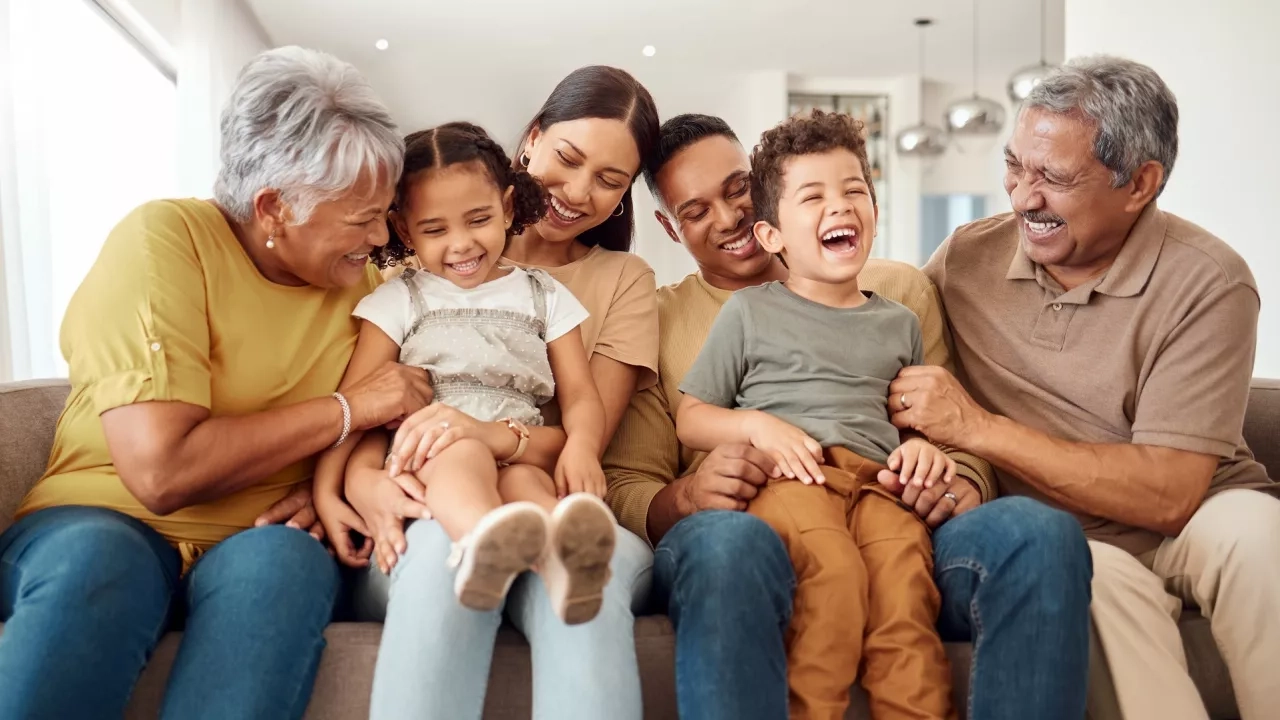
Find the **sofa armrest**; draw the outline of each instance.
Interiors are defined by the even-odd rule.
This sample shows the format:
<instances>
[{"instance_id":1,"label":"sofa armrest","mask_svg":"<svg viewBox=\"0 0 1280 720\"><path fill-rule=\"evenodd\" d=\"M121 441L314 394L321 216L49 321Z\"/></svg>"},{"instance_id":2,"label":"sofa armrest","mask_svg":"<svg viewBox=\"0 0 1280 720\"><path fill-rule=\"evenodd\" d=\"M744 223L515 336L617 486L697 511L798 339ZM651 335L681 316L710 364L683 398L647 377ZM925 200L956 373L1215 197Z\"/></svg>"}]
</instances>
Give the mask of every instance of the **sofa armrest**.
<instances>
[{"instance_id":1,"label":"sofa armrest","mask_svg":"<svg viewBox=\"0 0 1280 720\"><path fill-rule=\"evenodd\" d=\"M42 475L46 467L58 418L65 404L70 389L67 380L34 380L21 382L0 384L0 532L7 528L18 505L28 490Z\"/></svg>"},{"instance_id":2,"label":"sofa armrest","mask_svg":"<svg viewBox=\"0 0 1280 720\"><path fill-rule=\"evenodd\" d=\"M1269 475L1274 479L1280 479L1280 380L1255 378L1252 384L1243 432L1245 440L1257 460L1267 467Z\"/></svg>"}]
</instances>

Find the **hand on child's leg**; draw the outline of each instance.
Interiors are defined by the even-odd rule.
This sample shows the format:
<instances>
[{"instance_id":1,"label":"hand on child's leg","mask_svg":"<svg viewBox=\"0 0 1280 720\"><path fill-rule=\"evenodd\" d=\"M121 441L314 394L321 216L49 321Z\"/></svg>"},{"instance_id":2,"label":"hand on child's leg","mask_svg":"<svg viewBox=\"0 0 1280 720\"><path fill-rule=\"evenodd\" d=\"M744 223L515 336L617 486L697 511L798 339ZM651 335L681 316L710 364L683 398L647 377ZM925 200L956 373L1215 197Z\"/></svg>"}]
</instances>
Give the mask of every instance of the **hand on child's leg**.
<instances>
[{"instance_id":1,"label":"hand on child's leg","mask_svg":"<svg viewBox=\"0 0 1280 720\"><path fill-rule=\"evenodd\" d=\"M603 498L606 491L606 483L599 459L594 449L568 442L561 454L555 469L555 490L558 497L563 498L573 493L584 492Z\"/></svg>"}]
</instances>

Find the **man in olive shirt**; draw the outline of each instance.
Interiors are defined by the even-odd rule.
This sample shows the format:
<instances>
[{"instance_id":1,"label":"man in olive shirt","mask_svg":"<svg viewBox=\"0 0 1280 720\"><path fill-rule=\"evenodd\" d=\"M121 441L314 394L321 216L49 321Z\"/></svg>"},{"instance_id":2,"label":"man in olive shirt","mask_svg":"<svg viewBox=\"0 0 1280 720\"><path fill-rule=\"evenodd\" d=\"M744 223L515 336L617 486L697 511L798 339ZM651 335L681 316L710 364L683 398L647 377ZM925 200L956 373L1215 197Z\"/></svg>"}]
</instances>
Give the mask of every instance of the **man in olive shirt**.
<instances>
[{"instance_id":1,"label":"man in olive shirt","mask_svg":"<svg viewBox=\"0 0 1280 720\"><path fill-rule=\"evenodd\" d=\"M1074 512L1090 539L1094 568L1092 615L1114 682L1121 711L1126 718L1208 718L1189 671L1176 620L1185 600L1200 605L1227 662L1243 719L1274 717L1280 707L1280 504L1264 468L1253 460L1241 437L1255 347L1259 298L1248 266L1224 241L1155 205L1177 157L1177 101L1156 73L1137 63L1104 57L1073 61L1035 89L1025 104L1006 150L1006 186L1015 212L962 227L941 247L925 269L940 290L951 322L961 382L937 368L909 368L890 387L895 423L979 454L997 466L1001 492L1036 497Z\"/></svg>"},{"instance_id":2,"label":"man in olive shirt","mask_svg":"<svg viewBox=\"0 0 1280 720\"><path fill-rule=\"evenodd\" d=\"M794 575L782 543L764 522L742 512L774 467L764 454L746 445L720 446L709 454L695 453L679 444L673 420L681 383L720 308L734 290L786 278L786 267L759 247L750 231L754 218L749 197L747 155L728 126L719 118L685 114L663 124L658 153L646 163L646 179L660 206L657 218L674 241L682 243L697 262L700 272L659 291L660 333L659 384L635 396L604 458L611 504L623 525L655 545L654 591L676 626L677 695L682 718L776 718L787 716L785 631L789 618ZM943 598L940 628L945 639L976 641L971 680L970 716L993 720L1079 718L1084 714L1088 645L1089 560L1082 534L1070 516L1024 498L990 500L986 462L957 453L958 481L922 492L909 485L902 498L935 530L935 577ZM868 289L905 305L919 316L926 363L949 364L936 290L919 271L903 264L872 260L859 277Z\"/></svg>"}]
</instances>

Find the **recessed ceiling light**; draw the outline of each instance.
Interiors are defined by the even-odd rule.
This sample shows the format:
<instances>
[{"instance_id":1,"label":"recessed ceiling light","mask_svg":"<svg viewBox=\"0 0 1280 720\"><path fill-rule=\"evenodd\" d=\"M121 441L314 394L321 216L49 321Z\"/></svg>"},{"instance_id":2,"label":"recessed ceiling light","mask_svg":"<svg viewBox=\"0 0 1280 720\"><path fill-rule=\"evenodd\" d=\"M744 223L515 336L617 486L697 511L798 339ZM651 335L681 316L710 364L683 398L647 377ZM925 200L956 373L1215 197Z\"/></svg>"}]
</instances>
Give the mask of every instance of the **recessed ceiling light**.
<instances>
[{"instance_id":1,"label":"recessed ceiling light","mask_svg":"<svg viewBox=\"0 0 1280 720\"><path fill-rule=\"evenodd\" d=\"M647 45L642 48L642 54L647 57L652 57L656 54L656 50L655 46L651 45Z\"/></svg>"},{"instance_id":2,"label":"recessed ceiling light","mask_svg":"<svg viewBox=\"0 0 1280 720\"><path fill-rule=\"evenodd\" d=\"M388 40L384 39L379 39L374 43L377 50L384 51L389 48L389 44Z\"/></svg>"}]
</instances>

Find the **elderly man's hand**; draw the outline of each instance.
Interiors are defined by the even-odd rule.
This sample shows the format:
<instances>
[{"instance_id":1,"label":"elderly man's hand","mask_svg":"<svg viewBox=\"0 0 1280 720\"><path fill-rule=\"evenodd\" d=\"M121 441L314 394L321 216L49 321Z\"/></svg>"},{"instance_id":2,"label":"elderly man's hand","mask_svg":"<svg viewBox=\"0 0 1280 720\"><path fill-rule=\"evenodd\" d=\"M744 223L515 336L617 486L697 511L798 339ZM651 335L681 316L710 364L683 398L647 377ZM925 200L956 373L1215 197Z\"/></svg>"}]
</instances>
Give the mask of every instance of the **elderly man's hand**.
<instances>
[{"instance_id":1,"label":"elderly man's hand","mask_svg":"<svg viewBox=\"0 0 1280 720\"><path fill-rule=\"evenodd\" d=\"M957 477L956 481L949 483L938 483L930 488L923 488L912 483L902 484L899 480L897 474L884 469L877 477L881 485L897 496L932 529L936 529L951 518L962 514L979 506L982 502L980 491L973 482L963 477Z\"/></svg>"},{"instance_id":2,"label":"elderly man's hand","mask_svg":"<svg viewBox=\"0 0 1280 720\"><path fill-rule=\"evenodd\" d=\"M933 442L964 449L988 423L991 415L977 404L951 373L938 366L911 366L903 369L890 384L888 404L893 424L898 428L915 430Z\"/></svg>"}]
</instances>

